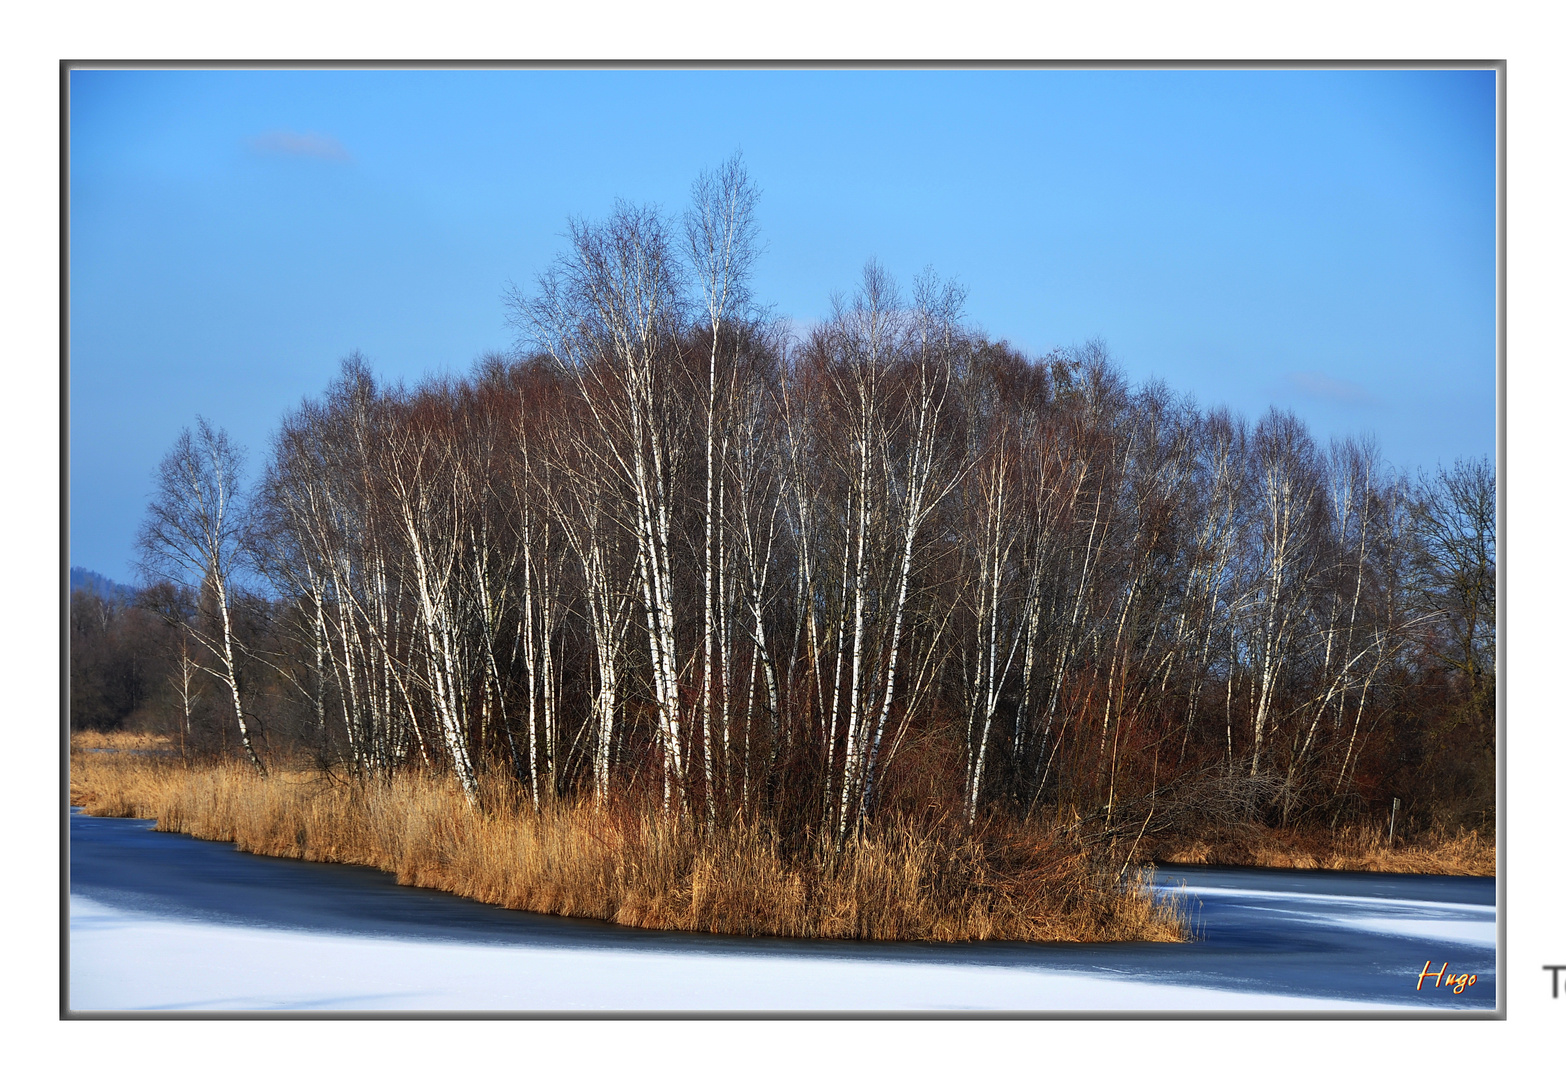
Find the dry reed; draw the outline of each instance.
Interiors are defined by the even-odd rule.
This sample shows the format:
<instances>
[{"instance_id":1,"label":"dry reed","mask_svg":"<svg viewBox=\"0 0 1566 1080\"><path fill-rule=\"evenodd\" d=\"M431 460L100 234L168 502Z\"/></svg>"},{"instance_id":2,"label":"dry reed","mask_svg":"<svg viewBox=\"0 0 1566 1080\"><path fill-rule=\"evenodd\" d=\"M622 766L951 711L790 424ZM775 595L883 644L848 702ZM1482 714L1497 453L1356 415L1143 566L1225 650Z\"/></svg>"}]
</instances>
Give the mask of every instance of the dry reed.
<instances>
[{"instance_id":1,"label":"dry reed","mask_svg":"<svg viewBox=\"0 0 1566 1080\"><path fill-rule=\"evenodd\" d=\"M982 838L928 835L903 824L889 825L848 845L841 855L787 858L767 827L739 821L706 837L670 824L649 808L561 800L533 813L505 780L489 778L478 810L443 778L409 774L365 784L334 782L317 772L276 768L266 779L237 764L196 765L145 755L72 753L71 800L90 814L155 818L158 829L229 842L251 853L372 866L394 873L400 883L434 888L509 908L600 919L636 927L792 937L922 940L1179 941L1190 935L1180 912L1073 842L1067 831L992 827Z\"/></svg>"},{"instance_id":2,"label":"dry reed","mask_svg":"<svg viewBox=\"0 0 1566 1080\"><path fill-rule=\"evenodd\" d=\"M178 749L166 735L137 732L117 731L104 732L90 731L71 732L70 743L71 751L86 750L140 751L174 751Z\"/></svg>"},{"instance_id":3,"label":"dry reed","mask_svg":"<svg viewBox=\"0 0 1566 1080\"><path fill-rule=\"evenodd\" d=\"M1473 831L1460 831L1454 835L1435 832L1404 838L1389 846L1385 831L1365 826L1346 830L1257 828L1246 831L1233 831L1223 838L1170 840L1155 848L1152 856L1160 862L1187 865L1226 865L1283 868L1481 876L1496 875L1496 842Z\"/></svg>"}]
</instances>

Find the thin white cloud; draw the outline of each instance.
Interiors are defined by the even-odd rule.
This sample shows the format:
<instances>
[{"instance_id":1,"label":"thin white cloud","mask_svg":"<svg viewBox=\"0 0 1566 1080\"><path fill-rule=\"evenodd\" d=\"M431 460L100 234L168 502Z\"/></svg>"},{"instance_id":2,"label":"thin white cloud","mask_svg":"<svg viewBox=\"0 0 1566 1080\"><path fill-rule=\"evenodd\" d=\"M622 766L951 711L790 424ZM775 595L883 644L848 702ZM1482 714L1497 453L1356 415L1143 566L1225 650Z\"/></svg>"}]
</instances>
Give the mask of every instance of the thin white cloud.
<instances>
[{"instance_id":1,"label":"thin white cloud","mask_svg":"<svg viewBox=\"0 0 1566 1080\"><path fill-rule=\"evenodd\" d=\"M278 130L251 137L247 142L255 153L272 156L307 157L340 162L350 162L352 157L340 141L335 137L312 132L304 133Z\"/></svg>"},{"instance_id":2,"label":"thin white cloud","mask_svg":"<svg viewBox=\"0 0 1566 1080\"><path fill-rule=\"evenodd\" d=\"M1348 380L1338 379L1319 372L1290 372L1288 378L1294 388L1318 399L1338 404L1363 405L1376 404L1378 399L1362 384Z\"/></svg>"}]
</instances>

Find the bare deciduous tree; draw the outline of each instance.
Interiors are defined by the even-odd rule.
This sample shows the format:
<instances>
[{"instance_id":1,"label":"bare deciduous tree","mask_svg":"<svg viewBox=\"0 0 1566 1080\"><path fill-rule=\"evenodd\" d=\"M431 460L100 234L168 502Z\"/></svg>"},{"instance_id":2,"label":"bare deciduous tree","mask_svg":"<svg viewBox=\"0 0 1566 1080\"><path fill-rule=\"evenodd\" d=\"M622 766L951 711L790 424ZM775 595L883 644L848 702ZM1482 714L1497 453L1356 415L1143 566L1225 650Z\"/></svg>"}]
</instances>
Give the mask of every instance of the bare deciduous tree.
<instances>
[{"instance_id":1,"label":"bare deciduous tree","mask_svg":"<svg viewBox=\"0 0 1566 1080\"><path fill-rule=\"evenodd\" d=\"M184 429L156 473L155 489L138 540L143 572L149 579L166 578L194 591L200 598L201 616L190 631L205 649L207 660L200 666L228 689L241 744L251 765L262 774L266 770L254 749L242 699L239 644L234 634L233 609L236 576L244 572L246 557L241 479L242 453L222 429L215 429L204 419L198 418L195 431Z\"/></svg>"}]
</instances>

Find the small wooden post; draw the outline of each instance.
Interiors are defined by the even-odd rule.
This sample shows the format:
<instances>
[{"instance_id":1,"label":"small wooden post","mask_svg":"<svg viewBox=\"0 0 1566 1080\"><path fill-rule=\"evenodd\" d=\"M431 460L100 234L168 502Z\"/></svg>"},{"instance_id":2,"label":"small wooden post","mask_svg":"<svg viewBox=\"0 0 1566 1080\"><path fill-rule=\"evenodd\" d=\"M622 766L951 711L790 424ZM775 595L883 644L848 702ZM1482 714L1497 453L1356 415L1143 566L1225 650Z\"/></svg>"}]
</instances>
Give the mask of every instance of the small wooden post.
<instances>
[{"instance_id":1,"label":"small wooden post","mask_svg":"<svg viewBox=\"0 0 1566 1080\"><path fill-rule=\"evenodd\" d=\"M1401 801L1396 797L1393 798L1391 816L1389 823L1389 848L1393 843L1396 815Z\"/></svg>"}]
</instances>

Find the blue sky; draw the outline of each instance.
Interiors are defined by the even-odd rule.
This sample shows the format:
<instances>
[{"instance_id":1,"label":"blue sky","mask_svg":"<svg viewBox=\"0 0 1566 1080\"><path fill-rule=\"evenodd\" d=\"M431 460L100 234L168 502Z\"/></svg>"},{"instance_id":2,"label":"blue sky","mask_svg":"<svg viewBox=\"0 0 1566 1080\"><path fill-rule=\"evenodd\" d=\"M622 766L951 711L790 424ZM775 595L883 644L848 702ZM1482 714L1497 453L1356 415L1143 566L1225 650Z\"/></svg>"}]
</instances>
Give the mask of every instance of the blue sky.
<instances>
[{"instance_id":1,"label":"blue sky","mask_svg":"<svg viewBox=\"0 0 1566 1080\"><path fill-rule=\"evenodd\" d=\"M559 249L570 216L600 217L618 196L680 212L694 176L740 149L762 192L756 296L803 324L822 317L874 256L905 282L927 265L967 286L970 321L1032 353L1101 336L1133 381L1152 378L1253 419L1273 403L1301 414L1318 438L1372 432L1390 463L1410 470L1495 452L1495 78L1491 71L535 71L73 72L70 77L71 562L131 581L134 536L158 460L197 412L231 431L258 471L279 416L326 385L343 354L359 348L388 379L467 369L479 354L511 345L501 297L509 281L526 288Z\"/></svg>"}]
</instances>

